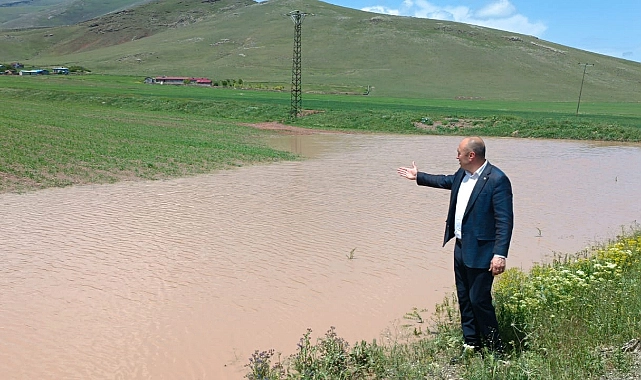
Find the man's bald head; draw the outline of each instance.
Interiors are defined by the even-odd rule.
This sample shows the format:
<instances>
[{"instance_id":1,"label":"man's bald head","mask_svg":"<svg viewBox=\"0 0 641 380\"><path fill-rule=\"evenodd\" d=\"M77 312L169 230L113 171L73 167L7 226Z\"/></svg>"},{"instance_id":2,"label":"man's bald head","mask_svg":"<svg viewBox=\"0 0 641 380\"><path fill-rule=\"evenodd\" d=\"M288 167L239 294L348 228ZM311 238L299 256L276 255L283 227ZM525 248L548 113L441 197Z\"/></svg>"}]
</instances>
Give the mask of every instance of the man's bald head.
<instances>
[{"instance_id":1,"label":"man's bald head","mask_svg":"<svg viewBox=\"0 0 641 380\"><path fill-rule=\"evenodd\" d=\"M484 141L480 137L476 136L472 136L465 139L466 141L465 146L469 152L474 152L476 157L481 159L485 159L485 153L486 149Z\"/></svg>"}]
</instances>

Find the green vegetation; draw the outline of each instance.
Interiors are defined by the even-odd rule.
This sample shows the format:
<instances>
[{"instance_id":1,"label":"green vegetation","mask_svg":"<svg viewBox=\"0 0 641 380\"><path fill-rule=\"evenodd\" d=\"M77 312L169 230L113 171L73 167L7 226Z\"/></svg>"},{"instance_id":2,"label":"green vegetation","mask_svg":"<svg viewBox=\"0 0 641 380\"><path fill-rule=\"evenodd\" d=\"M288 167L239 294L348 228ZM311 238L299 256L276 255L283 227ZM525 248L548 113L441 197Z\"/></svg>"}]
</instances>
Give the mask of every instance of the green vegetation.
<instances>
[{"instance_id":1,"label":"green vegetation","mask_svg":"<svg viewBox=\"0 0 641 380\"><path fill-rule=\"evenodd\" d=\"M628 352L627 343L641 338L641 294L638 290L641 285L641 233L638 228L606 245L556 260L549 264L536 265L527 274L514 267L502 275L494 289L501 334L509 340L509 350L505 357L500 358L491 353L479 354L464 352L460 361L453 365L449 359L460 355L462 343L455 297L446 298L437 308L429 336L415 328L410 337L387 344L361 341L352 346L337 335L333 328L313 343L309 329L300 340L296 353L286 358L277 357L274 351L256 351L249 360L247 379L446 379L451 378L486 379L595 379L607 374L612 378L623 378L634 369L635 354ZM415 308L407 317L419 324L424 321Z\"/></svg>"},{"instance_id":2,"label":"green vegetation","mask_svg":"<svg viewBox=\"0 0 641 380\"><path fill-rule=\"evenodd\" d=\"M85 21L114 12L122 13L122 10L146 3L152 0L105 0L98 2L85 2L58 0L31 1L0 0L0 5L4 5L3 10L0 14L0 28L5 29L11 29L16 28L20 29L29 28L47 27L76 24ZM10 3L14 4L10 6L5 5Z\"/></svg>"},{"instance_id":3,"label":"green vegetation","mask_svg":"<svg viewBox=\"0 0 641 380\"><path fill-rule=\"evenodd\" d=\"M302 31L302 82L304 91L326 93L330 92L369 93L368 97L460 100L460 102L495 101L576 103L569 110L575 109L583 72L578 62L594 63L586 73L582 99L586 104L595 102L640 104L641 63L599 55L540 40L535 37L447 21L381 15L336 6L314 0L275 0L259 3L248 0L163 0L153 2L70 26L39 29L5 30L0 41L0 61L23 63L43 67L79 65L103 74L147 76L189 76L216 79L241 78L250 83L264 83L288 89L291 80L293 24L285 14L297 8L313 14L305 19Z\"/></svg>"},{"instance_id":4,"label":"green vegetation","mask_svg":"<svg viewBox=\"0 0 641 380\"><path fill-rule=\"evenodd\" d=\"M265 133L253 128L240 126L232 120L204 116L190 110L203 105L190 105L189 102L148 99L141 105L126 97L88 95L81 92L72 94L53 91L33 91L13 90L0 87L0 93L3 99L0 103L0 192L23 191L52 187L61 187L74 184L109 183L123 180L158 179L191 175L253 163L296 158L292 155L267 148L259 137ZM234 111L243 113L239 106ZM225 107L218 105L219 111Z\"/></svg>"},{"instance_id":5,"label":"green vegetation","mask_svg":"<svg viewBox=\"0 0 641 380\"><path fill-rule=\"evenodd\" d=\"M147 85L138 77L87 74L30 77L0 76L0 134L4 137L0 143L0 192L28 190L88 183L106 183L127 179L154 179L190 175L256 162L293 159L293 155L268 149L257 137L268 133L241 125L269 121L288 122L290 96L287 92L223 88ZM641 141L641 109L636 104L585 103L581 115L575 116L572 103L430 100L341 95L305 94L305 108L316 112L291 122L297 126L314 129L350 131L361 133L383 133L498 136L629 141Z\"/></svg>"},{"instance_id":6,"label":"green vegetation","mask_svg":"<svg viewBox=\"0 0 641 380\"><path fill-rule=\"evenodd\" d=\"M631 339L641 338L641 294L638 289L641 284L641 233L637 230L633 233L621 235L618 240L604 246L570 256L560 257L547 265L538 265L525 274L514 268L508 270L494 290L502 331L516 351L526 354L529 360L547 357L546 367L538 369L536 373L542 378L552 378L552 374L563 373L566 378L590 378L612 369L625 370L629 368L629 358L622 353L620 348Z\"/></svg>"},{"instance_id":7,"label":"green vegetation","mask_svg":"<svg viewBox=\"0 0 641 380\"><path fill-rule=\"evenodd\" d=\"M350 252L348 256L347 254L347 258L351 260L354 259L355 256L354 255L356 248L353 248Z\"/></svg>"}]
</instances>

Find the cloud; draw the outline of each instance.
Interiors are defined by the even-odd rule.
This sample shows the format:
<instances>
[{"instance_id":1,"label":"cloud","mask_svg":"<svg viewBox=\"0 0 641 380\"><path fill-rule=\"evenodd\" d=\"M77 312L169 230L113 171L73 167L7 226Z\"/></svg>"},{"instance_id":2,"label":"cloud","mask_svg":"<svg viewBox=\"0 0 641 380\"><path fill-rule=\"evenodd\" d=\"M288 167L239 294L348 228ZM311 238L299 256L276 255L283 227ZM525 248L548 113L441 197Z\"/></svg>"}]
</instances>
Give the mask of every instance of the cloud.
<instances>
[{"instance_id":1,"label":"cloud","mask_svg":"<svg viewBox=\"0 0 641 380\"><path fill-rule=\"evenodd\" d=\"M504 18L491 19L481 20L477 22L469 21L467 23L498 29L529 35L534 35L540 38L547 28L543 23L531 23L528 18L519 14L517 14L512 16Z\"/></svg>"},{"instance_id":2,"label":"cloud","mask_svg":"<svg viewBox=\"0 0 641 380\"><path fill-rule=\"evenodd\" d=\"M476 15L481 18L502 18L511 16L516 13L516 8L511 4L509 0L499 0L484 7L477 11Z\"/></svg>"},{"instance_id":3,"label":"cloud","mask_svg":"<svg viewBox=\"0 0 641 380\"><path fill-rule=\"evenodd\" d=\"M382 6L374 6L370 7L365 7L360 10L362 10L368 12L384 14L395 15L399 15L399 11Z\"/></svg>"},{"instance_id":4,"label":"cloud","mask_svg":"<svg viewBox=\"0 0 641 380\"><path fill-rule=\"evenodd\" d=\"M394 15L408 16L458 22L487 27L540 37L547 30L547 26L541 22L531 22L526 16L519 14L515 6L508 0L496 0L476 10L466 6L437 6L425 0L404 0L399 9L395 9L382 6L372 6L361 9L365 11Z\"/></svg>"}]
</instances>

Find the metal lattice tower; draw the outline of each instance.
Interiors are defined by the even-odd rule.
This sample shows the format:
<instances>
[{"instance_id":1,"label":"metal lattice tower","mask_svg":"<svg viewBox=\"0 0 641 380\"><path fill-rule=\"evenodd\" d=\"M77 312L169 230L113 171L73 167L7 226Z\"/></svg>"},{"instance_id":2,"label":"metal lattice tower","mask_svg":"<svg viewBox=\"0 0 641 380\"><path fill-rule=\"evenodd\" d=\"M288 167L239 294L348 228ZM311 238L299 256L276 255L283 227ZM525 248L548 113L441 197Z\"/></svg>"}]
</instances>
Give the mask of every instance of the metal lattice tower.
<instances>
[{"instance_id":1,"label":"metal lattice tower","mask_svg":"<svg viewBox=\"0 0 641 380\"><path fill-rule=\"evenodd\" d=\"M294 42L292 66L291 102L290 118L297 118L302 109L301 88L301 28L303 19L309 14L296 10L287 14L291 18L295 25Z\"/></svg>"}]
</instances>

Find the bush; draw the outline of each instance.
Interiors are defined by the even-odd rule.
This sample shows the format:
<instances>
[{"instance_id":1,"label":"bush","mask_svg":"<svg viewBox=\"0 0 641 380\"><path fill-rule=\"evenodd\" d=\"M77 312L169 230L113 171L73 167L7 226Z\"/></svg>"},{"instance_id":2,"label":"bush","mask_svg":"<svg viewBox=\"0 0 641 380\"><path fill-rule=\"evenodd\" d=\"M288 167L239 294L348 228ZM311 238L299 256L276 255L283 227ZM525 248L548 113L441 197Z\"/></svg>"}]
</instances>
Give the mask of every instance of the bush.
<instances>
[{"instance_id":1,"label":"bush","mask_svg":"<svg viewBox=\"0 0 641 380\"><path fill-rule=\"evenodd\" d=\"M515 350L514 355L520 354L525 358L536 358L547 365L538 364L543 377L552 376L556 378L583 378L601 374L607 369L626 370L627 362L625 356L621 351L622 344L641 335L641 295L638 290L641 283L641 234L637 233L620 237L606 246L592 248L576 255L559 257L551 263L533 267L528 274L512 269L506 272L495 286L495 299L501 334Z\"/></svg>"},{"instance_id":2,"label":"bush","mask_svg":"<svg viewBox=\"0 0 641 380\"><path fill-rule=\"evenodd\" d=\"M92 71L88 69L81 66L75 65L69 67L69 72L72 73L88 73Z\"/></svg>"},{"instance_id":3,"label":"bush","mask_svg":"<svg viewBox=\"0 0 641 380\"><path fill-rule=\"evenodd\" d=\"M271 359L274 354L274 350L265 351L259 352L257 349L249 360L249 364L245 366L250 368L251 372L245 376L251 380L279 380L283 374L283 367L278 363L272 366Z\"/></svg>"}]
</instances>

